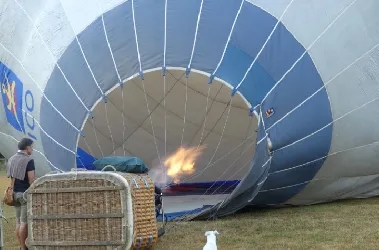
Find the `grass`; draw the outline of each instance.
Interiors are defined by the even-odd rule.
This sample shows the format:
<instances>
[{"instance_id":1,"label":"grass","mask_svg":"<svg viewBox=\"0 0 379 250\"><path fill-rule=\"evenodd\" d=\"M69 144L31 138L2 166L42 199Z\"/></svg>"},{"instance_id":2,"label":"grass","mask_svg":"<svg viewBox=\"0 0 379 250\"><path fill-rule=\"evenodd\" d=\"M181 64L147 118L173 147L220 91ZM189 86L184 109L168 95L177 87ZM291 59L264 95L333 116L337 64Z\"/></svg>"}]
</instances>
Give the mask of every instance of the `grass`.
<instances>
[{"instance_id":1,"label":"grass","mask_svg":"<svg viewBox=\"0 0 379 250\"><path fill-rule=\"evenodd\" d=\"M252 212L239 214L214 221L202 222L193 222L171 223L167 224L167 232L156 245L155 250L202 249L205 242L204 232L208 230L217 230L220 234L217 241L219 249L322 249L378 249L379 237L379 222L376 218L379 210L379 198L361 200L353 200L304 207L264 210L257 210ZM13 208L4 207L4 214L9 220L9 224L3 223L5 243L5 249L17 249L17 244L14 234L15 222ZM0 177L0 192L3 193L9 182L3 173Z\"/></svg>"},{"instance_id":2,"label":"grass","mask_svg":"<svg viewBox=\"0 0 379 250\"><path fill-rule=\"evenodd\" d=\"M263 210L236 215L212 222L190 222L177 225L169 225L169 230L158 245L157 249L181 249L177 247L183 245L182 249L201 249L204 241L203 233L208 230L219 230L218 243L219 249L378 249L379 235L379 221L376 220L379 207L379 198L347 201L328 204L303 207L268 210Z\"/></svg>"},{"instance_id":3,"label":"grass","mask_svg":"<svg viewBox=\"0 0 379 250\"><path fill-rule=\"evenodd\" d=\"M11 207L4 205L3 210L3 216L4 216L8 219L9 223L6 223L3 219L3 230L4 242L5 244L4 249L17 249L18 246L15 234L15 212L13 207ZM10 183L9 179L5 177L5 172L3 168L1 171L0 169L0 189L1 199L3 196L4 192L9 185Z\"/></svg>"}]
</instances>

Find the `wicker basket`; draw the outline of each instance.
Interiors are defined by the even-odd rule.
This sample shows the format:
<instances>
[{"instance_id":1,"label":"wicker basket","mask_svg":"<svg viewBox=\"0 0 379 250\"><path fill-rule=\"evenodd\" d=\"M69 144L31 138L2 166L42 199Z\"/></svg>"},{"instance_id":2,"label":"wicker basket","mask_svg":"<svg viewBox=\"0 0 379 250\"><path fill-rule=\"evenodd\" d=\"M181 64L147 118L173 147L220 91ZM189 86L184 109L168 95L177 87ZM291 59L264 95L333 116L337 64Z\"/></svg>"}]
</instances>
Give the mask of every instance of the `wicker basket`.
<instances>
[{"instance_id":1,"label":"wicker basket","mask_svg":"<svg viewBox=\"0 0 379 250\"><path fill-rule=\"evenodd\" d=\"M150 248L157 241L158 235L157 224L155 216L154 193L154 182L146 175L140 175L110 172L86 171L73 171L65 173L46 175L36 180L29 189L27 195L28 205L28 225L29 233L27 243L30 249L76 249L80 250L89 249L94 250L107 249L143 249Z\"/></svg>"}]
</instances>

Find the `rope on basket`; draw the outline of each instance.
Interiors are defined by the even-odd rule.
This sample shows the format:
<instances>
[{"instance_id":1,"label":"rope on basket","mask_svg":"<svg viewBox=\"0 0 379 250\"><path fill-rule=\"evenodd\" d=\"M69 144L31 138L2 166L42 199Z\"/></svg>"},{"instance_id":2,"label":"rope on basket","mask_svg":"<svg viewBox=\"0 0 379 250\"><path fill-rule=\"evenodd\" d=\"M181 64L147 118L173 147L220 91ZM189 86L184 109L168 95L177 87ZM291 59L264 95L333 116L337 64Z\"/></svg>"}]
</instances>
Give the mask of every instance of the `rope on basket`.
<instances>
[{"instance_id":1,"label":"rope on basket","mask_svg":"<svg viewBox=\"0 0 379 250\"><path fill-rule=\"evenodd\" d=\"M104 167L101 171L103 171L107 168L112 168L114 172L118 171L115 169L116 168L111 165L108 165Z\"/></svg>"}]
</instances>

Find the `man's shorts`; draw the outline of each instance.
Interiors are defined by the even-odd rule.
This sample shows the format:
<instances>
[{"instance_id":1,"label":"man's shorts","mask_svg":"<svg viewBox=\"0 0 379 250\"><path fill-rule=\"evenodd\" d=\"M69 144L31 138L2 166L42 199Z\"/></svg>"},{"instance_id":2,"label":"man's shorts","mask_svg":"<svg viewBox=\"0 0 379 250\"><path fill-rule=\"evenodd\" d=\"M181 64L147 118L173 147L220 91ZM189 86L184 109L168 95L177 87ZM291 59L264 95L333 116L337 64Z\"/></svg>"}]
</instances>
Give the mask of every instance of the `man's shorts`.
<instances>
[{"instance_id":1,"label":"man's shorts","mask_svg":"<svg viewBox=\"0 0 379 250\"><path fill-rule=\"evenodd\" d=\"M16 212L16 224L19 225L20 223L25 224L27 224L27 202L23 197L23 193L21 192L15 192L14 195L15 206Z\"/></svg>"}]
</instances>

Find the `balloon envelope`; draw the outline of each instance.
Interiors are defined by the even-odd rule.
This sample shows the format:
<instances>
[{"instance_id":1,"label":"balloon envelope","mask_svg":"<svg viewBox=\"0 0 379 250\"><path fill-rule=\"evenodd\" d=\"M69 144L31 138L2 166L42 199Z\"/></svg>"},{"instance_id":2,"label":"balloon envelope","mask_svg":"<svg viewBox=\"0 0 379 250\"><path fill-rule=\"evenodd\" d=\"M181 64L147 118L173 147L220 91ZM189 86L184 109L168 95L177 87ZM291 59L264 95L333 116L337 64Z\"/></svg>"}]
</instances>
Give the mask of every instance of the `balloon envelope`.
<instances>
[{"instance_id":1,"label":"balloon envelope","mask_svg":"<svg viewBox=\"0 0 379 250\"><path fill-rule=\"evenodd\" d=\"M379 137L378 114L378 69L379 19L377 11L379 4L376 0L358 1L335 0L281 1L254 0L242 1L195 0L191 1L139 0L85 1L57 0L33 2L8 0L1 3L0 72L2 105L0 109L0 152L8 158L17 150L17 141L26 136L35 140L35 159L39 176L55 170L68 171L77 167L93 169L93 161L110 155L139 157L150 167L151 173L166 189L166 206L172 217L205 210L207 214L227 215L247 205L270 206L310 204L339 199L370 197L378 194L378 141ZM178 178L167 176L168 167L162 163L180 148L202 148L188 164L194 169L180 169L179 184L170 183Z\"/></svg>"}]
</instances>

